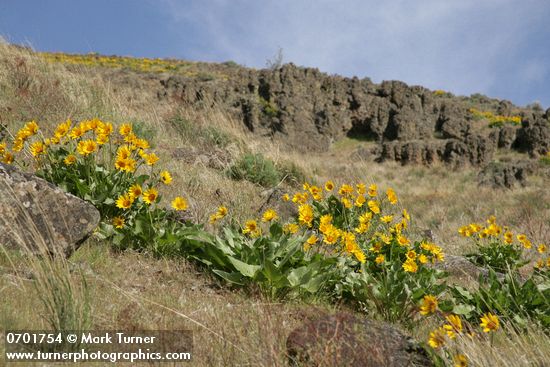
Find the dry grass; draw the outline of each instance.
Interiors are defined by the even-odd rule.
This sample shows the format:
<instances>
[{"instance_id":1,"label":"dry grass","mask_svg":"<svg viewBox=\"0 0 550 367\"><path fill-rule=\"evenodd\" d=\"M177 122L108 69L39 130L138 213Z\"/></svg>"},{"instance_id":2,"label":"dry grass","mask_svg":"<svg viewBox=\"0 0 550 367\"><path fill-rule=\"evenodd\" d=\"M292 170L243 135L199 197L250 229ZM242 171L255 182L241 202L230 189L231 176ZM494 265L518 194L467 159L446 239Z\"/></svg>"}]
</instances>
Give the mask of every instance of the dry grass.
<instances>
[{"instance_id":1,"label":"dry grass","mask_svg":"<svg viewBox=\"0 0 550 367\"><path fill-rule=\"evenodd\" d=\"M550 239L550 195L542 178L533 177L527 187L501 191L478 187L474 169L453 170L445 166L424 167L399 165L394 163L380 164L358 160L353 153L357 145L369 143L348 141L335 145L331 151L306 156L252 135L227 113L207 104L203 106L180 106L169 100L159 101L156 97L157 84L149 79L130 74L123 77L138 83L117 84L112 71L92 75L88 69L44 63L30 51L0 44L0 122L12 128L24 121L35 119L43 126L51 126L70 117L75 120L97 116L114 122L137 121L143 130L154 132L154 142L168 169L174 173L174 184L167 189L172 193L183 193L190 198L193 219L202 222L221 204L227 205L237 221L255 216L264 199L261 193L264 189L245 181L233 181L226 176L225 169L244 152L262 153L276 162L293 162L318 184L332 178L335 182L360 181L395 188L403 205L412 213L415 231L432 230L441 246L449 253L459 254L467 251L467 244L456 234L459 226L495 214L501 223L509 225L539 242ZM316 307L331 312L333 306L284 303L270 304L254 294L230 289L198 268L181 260L155 260L143 254L110 252L109 244L90 241L67 262L50 263L51 269L73 285L77 293L85 287L91 296L91 328L148 329L188 329L194 332L194 365L267 366L286 365L285 338L306 314L316 314ZM0 329L46 328L48 311L43 306L38 289L51 293L40 281L48 278L35 260L3 251L0 255L0 298L7 301L0 302ZM494 348L487 348L487 342L477 340L464 342L461 348L475 365L488 366L542 365L549 360L550 338L539 330L533 329L526 333L501 333ZM221 149L207 140L195 139L196 134L182 135L168 122L176 116L186 119L194 132L207 128L215 129L229 136L229 145ZM220 155L223 165L215 166L202 157ZM415 331L419 339L426 339L427 329ZM173 152L183 148L187 155L177 158ZM43 277L35 279L24 276L33 272Z\"/></svg>"}]
</instances>

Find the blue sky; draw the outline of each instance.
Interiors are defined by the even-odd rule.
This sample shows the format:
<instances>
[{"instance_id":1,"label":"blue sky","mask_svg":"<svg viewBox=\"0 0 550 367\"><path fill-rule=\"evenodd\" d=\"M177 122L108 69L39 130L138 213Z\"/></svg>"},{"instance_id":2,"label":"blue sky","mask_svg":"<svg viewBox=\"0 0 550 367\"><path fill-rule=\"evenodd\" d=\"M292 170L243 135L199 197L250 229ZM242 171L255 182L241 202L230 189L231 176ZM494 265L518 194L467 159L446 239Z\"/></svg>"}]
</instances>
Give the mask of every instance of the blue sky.
<instances>
[{"instance_id":1,"label":"blue sky","mask_svg":"<svg viewBox=\"0 0 550 367\"><path fill-rule=\"evenodd\" d=\"M374 81L397 80L464 95L480 92L489 96L508 99L521 106L538 100L546 109L550 103L550 0L301 0L0 0L0 35L10 42L30 45L39 51L60 51L74 53L98 52L104 54L155 57L171 57L202 61L234 61L243 65L262 69L281 47L285 62L314 67L329 73L348 76L369 77Z\"/></svg>"}]
</instances>

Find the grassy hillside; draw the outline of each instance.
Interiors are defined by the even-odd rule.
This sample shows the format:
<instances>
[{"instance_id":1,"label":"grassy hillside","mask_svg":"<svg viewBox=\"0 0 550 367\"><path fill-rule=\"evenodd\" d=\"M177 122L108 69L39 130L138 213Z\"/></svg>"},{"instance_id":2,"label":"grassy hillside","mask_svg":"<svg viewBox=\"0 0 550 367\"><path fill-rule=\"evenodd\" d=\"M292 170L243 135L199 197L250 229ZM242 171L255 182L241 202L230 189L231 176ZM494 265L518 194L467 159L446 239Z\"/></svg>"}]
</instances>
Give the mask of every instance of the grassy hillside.
<instances>
[{"instance_id":1,"label":"grassy hillside","mask_svg":"<svg viewBox=\"0 0 550 367\"><path fill-rule=\"evenodd\" d=\"M159 99L157 74L177 74L192 78L226 78L235 64L213 65L187 62L92 56L74 57L38 53L12 46L0 45L0 125L5 127L0 133L9 139L26 121L36 120L43 130L51 133L59 123L68 119L78 121L98 118L116 125L131 121L136 134L147 139L160 159L161 168L172 172L173 184L162 188L165 197L183 196L190 202L185 218L194 223L204 223L208 233L219 233L221 227L209 222L209 217L222 205L228 208L227 223L242 224L249 219L259 219L266 208L274 206L270 196L275 188L276 196L300 190L304 181L322 186L331 179L337 187L345 183L375 183L381 188L392 187L398 194L401 207L407 208L412 218L410 234L419 237L428 232L447 255L461 255L474 250L472 242L458 233L459 227L474 222L481 222L493 214L517 233L524 233L535 245L550 241L550 195L547 177L532 175L525 187L501 190L478 186L477 170L467 166L454 170L441 163L429 167L367 161L355 154L358 147L368 147L372 142L346 138L334 142L328 151L303 153L251 132L222 107L211 101L190 105L167 98ZM113 251L111 242L92 237L65 263L55 270L75 288L74 298L89 296L91 307L88 316L90 329L189 329L194 331L194 365L245 365L286 366L285 338L301 320L342 309L358 310L348 303L335 304L322 297L270 299L256 287L232 287L197 264L181 258L157 257L146 251ZM48 328L52 310L44 309L43 292L32 275L37 266L22 256L4 250L0 255L0 321L1 329ZM472 365L489 366L541 365L550 359L550 340L547 330L533 324L521 332L505 325L494 339L461 339L459 350L468 357ZM438 320L431 320L409 331L420 341L426 341ZM258 170L250 161L259 155L265 159L265 175L258 177ZM521 270L526 274L532 273L533 263ZM276 205L283 217L285 206Z\"/></svg>"}]
</instances>

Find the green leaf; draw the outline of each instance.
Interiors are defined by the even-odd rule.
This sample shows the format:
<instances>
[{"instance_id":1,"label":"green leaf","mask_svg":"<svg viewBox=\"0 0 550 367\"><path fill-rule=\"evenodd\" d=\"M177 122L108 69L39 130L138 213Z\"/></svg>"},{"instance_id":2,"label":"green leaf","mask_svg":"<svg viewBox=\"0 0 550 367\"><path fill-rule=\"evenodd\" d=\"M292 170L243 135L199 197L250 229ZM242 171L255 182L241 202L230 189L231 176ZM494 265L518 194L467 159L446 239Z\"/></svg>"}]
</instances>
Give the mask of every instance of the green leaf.
<instances>
[{"instance_id":1,"label":"green leaf","mask_svg":"<svg viewBox=\"0 0 550 367\"><path fill-rule=\"evenodd\" d=\"M311 275L308 266L303 266L292 270L287 277L287 278L289 282L292 287L296 287L304 283L304 279L307 275ZM306 280L306 283L310 278L309 276Z\"/></svg>"},{"instance_id":2,"label":"green leaf","mask_svg":"<svg viewBox=\"0 0 550 367\"><path fill-rule=\"evenodd\" d=\"M459 304L460 305L455 305L452 312L455 314L460 315L468 315L473 311L475 310L475 307L471 305Z\"/></svg>"},{"instance_id":3,"label":"green leaf","mask_svg":"<svg viewBox=\"0 0 550 367\"><path fill-rule=\"evenodd\" d=\"M327 277L323 274L320 274L314 277L304 285L301 287L310 293L317 293L318 291L325 281Z\"/></svg>"},{"instance_id":4,"label":"green leaf","mask_svg":"<svg viewBox=\"0 0 550 367\"><path fill-rule=\"evenodd\" d=\"M459 286L455 286L454 289L455 290L463 297L466 299L471 300L473 299L473 297L471 293L467 290L464 288Z\"/></svg>"},{"instance_id":5,"label":"green leaf","mask_svg":"<svg viewBox=\"0 0 550 367\"><path fill-rule=\"evenodd\" d=\"M550 281L546 281L546 282L541 283L537 285L537 290L541 292L543 292L550 289Z\"/></svg>"},{"instance_id":6,"label":"green leaf","mask_svg":"<svg viewBox=\"0 0 550 367\"><path fill-rule=\"evenodd\" d=\"M244 285L241 274L240 274L236 272L230 273L215 269L213 272L222 278L231 283L237 284L240 285Z\"/></svg>"},{"instance_id":7,"label":"green leaf","mask_svg":"<svg viewBox=\"0 0 550 367\"><path fill-rule=\"evenodd\" d=\"M254 278L256 274L261 268L261 266L257 265L246 264L246 263L235 258L231 256L228 256L228 259L235 268L243 275L250 278Z\"/></svg>"}]
</instances>

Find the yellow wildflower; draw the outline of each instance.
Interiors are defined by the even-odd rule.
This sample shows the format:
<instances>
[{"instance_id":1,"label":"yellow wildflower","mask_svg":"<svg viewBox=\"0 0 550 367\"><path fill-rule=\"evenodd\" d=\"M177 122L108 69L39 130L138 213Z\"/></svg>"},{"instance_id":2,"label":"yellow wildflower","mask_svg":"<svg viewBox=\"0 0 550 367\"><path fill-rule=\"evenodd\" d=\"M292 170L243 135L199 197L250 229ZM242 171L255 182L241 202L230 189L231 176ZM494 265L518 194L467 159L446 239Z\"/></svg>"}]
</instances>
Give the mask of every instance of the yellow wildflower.
<instances>
[{"instance_id":1,"label":"yellow wildflower","mask_svg":"<svg viewBox=\"0 0 550 367\"><path fill-rule=\"evenodd\" d=\"M251 237L255 237L259 235L260 233L257 223L255 220L249 220L247 221L246 221L245 225L242 231L243 234L247 234L251 236Z\"/></svg>"},{"instance_id":2,"label":"yellow wildflower","mask_svg":"<svg viewBox=\"0 0 550 367\"><path fill-rule=\"evenodd\" d=\"M406 237L402 235L399 235L397 239L400 246L408 246L410 244L410 240Z\"/></svg>"},{"instance_id":3,"label":"yellow wildflower","mask_svg":"<svg viewBox=\"0 0 550 367\"><path fill-rule=\"evenodd\" d=\"M115 227L116 228L120 229L124 227L125 221L123 217L117 216L112 219L112 222Z\"/></svg>"},{"instance_id":4,"label":"yellow wildflower","mask_svg":"<svg viewBox=\"0 0 550 367\"><path fill-rule=\"evenodd\" d=\"M166 185L170 185L172 181L172 177L170 173L167 171L162 171L160 174L160 178L161 182L162 182Z\"/></svg>"},{"instance_id":5,"label":"yellow wildflower","mask_svg":"<svg viewBox=\"0 0 550 367\"><path fill-rule=\"evenodd\" d=\"M55 133L54 131L54 136L60 139L66 135L69 131L72 123L70 119L63 123L61 123L56 127Z\"/></svg>"},{"instance_id":6,"label":"yellow wildflower","mask_svg":"<svg viewBox=\"0 0 550 367\"><path fill-rule=\"evenodd\" d=\"M446 331L447 331L447 335L452 339L456 338L456 334L461 333L463 329L462 323L460 317L456 315L447 315L446 320L450 323L443 326Z\"/></svg>"},{"instance_id":7,"label":"yellow wildflower","mask_svg":"<svg viewBox=\"0 0 550 367\"><path fill-rule=\"evenodd\" d=\"M269 222L277 219L278 217L278 215L276 211L272 209L267 209L263 214L262 218L262 222Z\"/></svg>"},{"instance_id":8,"label":"yellow wildflower","mask_svg":"<svg viewBox=\"0 0 550 367\"><path fill-rule=\"evenodd\" d=\"M334 183L331 181L327 181L325 184L325 190L328 191L332 191L334 188Z\"/></svg>"},{"instance_id":9,"label":"yellow wildflower","mask_svg":"<svg viewBox=\"0 0 550 367\"><path fill-rule=\"evenodd\" d=\"M325 243L330 244L335 244L340 236L340 231L339 229L332 225L328 225L328 227L324 233L323 234L323 239Z\"/></svg>"},{"instance_id":10,"label":"yellow wildflower","mask_svg":"<svg viewBox=\"0 0 550 367\"><path fill-rule=\"evenodd\" d=\"M364 195L366 192L366 185L364 183L360 183L356 185L356 190L358 195Z\"/></svg>"},{"instance_id":11,"label":"yellow wildflower","mask_svg":"<svg viewBox=\"0 0 550 367\"><path fill-rule=\"evenodd\" d=\"M70 165L74 164L77 160L76 156L72 154L68 154L70 155L67 155L63 162L64 162L65 165Z\"/></svg>"},{"instance_id":12,"label":"yellow wildflower","mask_svg":"<svg viewBox=\"0 0 550 367\"><path fill-rule=\"evenodd\" d=\"M545 244L539 244L537 248L537 251L542 254L542 253L546 252L547 248Z\"/></svg>"},{"instance_id":13,"label":"yellow wildflower","mask_svg":"<svg viewBox=\"0 0 550 367\"><path fill-rule=\"evenodd\" d=\"M132 132L132 125L128 123L125 123L121 125L119 131L120 135L125 136L126 136Z\"/></svg>"},{"instance_id":14,"label":"yellow wildflower","mask_svg":"<svg viewBox=\"0 0 550 367\"><path fill-rule=\"evenodd\" d=\"M354 190L353 187L347 184L343 184L340 188L338 192L341 196L347 196L352 194Z\"/></svg>"},{"instance_id":15,"label":"yellow wildflower","mask_svg":"<svg viewBox=\"0 0 550 367\"><path fill-rule=\"evenodd\" d=\"M371 197L376 197L377 195L377 186L376 184L372 184L369 186L368 195Z\"/></svg>"},{"instance_id":16,"label":"yellow wildflower","mask_svg":"<svg viewBox=\"0 0 550 367\"><path fill-rule=\"evenodd\" d=\"M69 135L70 138L73 139L77 139L83 136L85 132L80 126L75 126L71 131Z\"/></svg>"},{"instance_id":17,"label":"yellow wildflower","mask_svg":"<svg viewBox=\"0 0 550 367\"><path fill-rule=\"evenodd\" d=\"M188 208L188 204L186 200L182 197L178 196L174 198L171 203L172 208L176 210L177 211L183 211L187 209Z\"/></svg>"},{"instance_id":18,"label":"yellow wildflower","mask_svg":"<svg viewBox=\"0 0 550 367\"><path fill-rule=\"evenodd\" d=\"M490 332L494 332L498 329L500 325L499 318L495 315L491 313L485 313L481 318L481 322L480 326L482 327L484 332L488 333Z\"/></svg>"},{"instance_id":19,"label":"yellow wildflower","mask_svg":"<svg viewBox=\"0 0 550 367\"><path fill-rule=\"evenodd\" d=\"M9 165L13 163L14 157L15 156L11 153L7 151L6 151L3 156L2 163L7 164Z\"/></svg>"},{"instance_id":20,"label":"yellow wildflower","mask_svg":"<svg viewBox=\"0 0 550 367\"><path fill-rule=\"evenodd\" d=\"M134 200L134 198L127 194L122 194L116 201L116 206L121 209L127 209L131 207Z\"/></svg>"},{"instance_id":21,"label":"yellow wildflower","mask_svg":"<svg viewBox=\"0 0 550 367\"><path fill-rule=\"evenodd\" d=\"M386 193L387 195L387 197L390 203L393 205L397 204L398 200L397 196L393 189L389 188L388 188Z\"/></svg>"},{"instance_id":22,"label":"yellow wildflower","mask_svg":"<svg viewBox=\"0 0 550 367\"><path fill-rule=\"evenodd\" d=\"M143 193L143 201L147 204L149 205L154 203L157 199L158 195L158 191L154 188L150 188Z\"/></svg>"},{"instance_id":23,"label":"yellow wildflower","mask_svg":"<svg viewBox=\"0 0 550 367\"><path fill-rule=\"evenodd\" d=\"M366 261L366 257L364 253L358 248L356 250L352 252L356 259L361 263L365 263Z\"/></svg>"},{"instance_id":24,"label":"yellow wildflower","mask_svg":"<svg viewBox=\"0 0 550 367\"><path fill-rule=\"evenodd\" d=\"M362 207L366 201L366 200L365 196L361 194L362 195L358 195L355 201L355 204L353 204L357 207Z\"/></svg>"},{"instance_id":25,"label":"yellow wildflower","mask_svg":"<svg viewBox=\"0 0 550 367\"><path fill-rule=\"evenodd\" d=\"M381 254L379 255L375 258L375 263L378 264L383 264L385 261L385 256Z\"/></svg>"},{"instance_id":26,"label":"yellow wildflower","mask_svg":"<svg viewBox=\"0 0 550 367\"><path fill-rule=\"evenodd\" d=\"M387 216L383 216L380 218L382 222L387 223L388 223L392 222L393 218L393 215L385 215Z\"/></svg>"},{"instance_id":27,"label":"yellow wildflower","mask_svg":"<svg viewBox=\"0 0 550 367\"><path fill-rule=\"evenodd\" d=\"M299 220L300 224L305 225L309 227L311 227L314 216L312 207L310 205L306 204L302 204L299 208Z\"/></svg>"},{"instance_id":28,"label":"yellow wildflower","mask_svg":"<svg viewBox=\"0 0 550 367\"><path fill-rule=\"evenodd\" d=\"M428 315L433 313L437 310L438 302L436 297L431 295L425 295L422 301L422 305L420 308L420 313L423 315Z\"/></svg>"},{"instance_id":29,"label":"yellow wildflower","mask_svg":"<svg viewBox=\"0 0 550 367\"><path fill-rule=\"evenodd\" d=\"M380 212L380 208L377 201L369 200L367 204L370 210L375 214L379 214Z\"/></svg>"},{"instance_id":30,"label":"yellow wildflower","mask_svg":"<svg viewBox=\"0 0 550 367\"><path fill-rule=\"evenodd\" d=\"M342 204L343 204L345 208L349 209L352 208L353 205L350 200L346 197L342 198Z\"/></svg>"},{"instance_id":31,"label":"yellow wildflower","mask_svg":"<svg viewBox=\"0 0 550 367\"><path fill-rule=\"evenodd\" d=\"M120 146L117 150L117 160L122 160L130 158L131 154L131 150L130 149L127 145L122 145L124 146Z\"/></svg>"},{"instance_id":32,"label":"yellow wildflower","mask_svg":"<svg viewBox=\"0 0 550 367\"><path fill-rule=\"evenodd\" d=\"M453 360L454 364L454 367L467 367L468 365L468 360L466 356L462 354L458 354L454 356Z\"/></svg>"},{"instance_id":33,"label":"yellow wildflower","mask_svg":"<svg viewBox=\"0 0 550 367\"><path fill-rule=\"evenodd\" d=\"M408 259L403 263L402 268L407 272L415 273L418 269L418 267L415 261L416 260Z\"/></svg>"},{"instance_id":34,"label":"yellow wildflower","mask_svg":"<svg viewBox=\"0 0 550 367\"><path fill-rule=\"evenodd\" d=\"M136 161L130 158L128 159L117 160L115 163L115 168L116 168L122 171L129 172L134 172L135 170L135 165Z\"/></svg>"},{"instance_id":35,"label":"yellow wildflower","mask_svg":"<svg viewBox=\"0 0 550 367\"><path fill-rule=\"evenodd\" d=\"M360 234L365 233L367 232L370 226L370 224L368 223L360 223L358 227L355 228L355 231Z\"/></svg>"},{"instance_id":36,"label":"yellow wildflower","mask_svg":"<svg viewBox=\"0 0 550 367\"><path fill-rule=\"evenodd\" d=\"M314 234L310 236L304 244L304 250L307 251L311 248L311 246L318 242L318 237Z\"/></svg>"},{"instance_id":37,"label":"yellow wildflower","mask_svg":"<svg viewBox=\"0 0 550 367\"><path fill-rule=\"evenodd\" d=\"M145 156L147 157L144 158L147 165L153 166L159 160L158 155L157 157L155 153L151 153L149 154Z\"/></svg>"},{"instance_id":38,"label":"yellow wildflower","mask_svg":"<svg viewBox=\"0 0 550 367\"><path fill-rule=\"evenodd\" d=\"M77 152L81 155L86 156L96 151L97 149L97 145L95 141L93 140L83 140L78 143L77 148Z\"/></svg>"},{"instance_id":39,"label":"yellow wildflower","mask_svg":"<svg viewBox=\"0 0 550 367\"><path fill-rule=\"evenodd\" d=\"M432 348L437 349L444 345L446 340L445 337L445 331L441 326L440 328L434 330L434 331L430 332L428 343Z\"/></svg>"},{"instance_id":40,"label":"yellow wildflower","mask_svg":"<svg viewBox=\"0 0 550 367\"><path fill-rule=\"evenodd\" d=\"M43 142L38 141L33 143L30 146L30 151L33 156L36 157L40 155L45 154L46 150L46 147Z\"/></svg>"},{"instance_id":41,"label":"yellow wildflower","mask_svg":"<svg viewBox=\"0 0 550 367\"><path fill-rule=\"evenodd\" d=\"M222 219L227 215L228 211L228 209L224 206L220 206L215 213L210 216L210 223L214 223L218 220Z\"/></svg>"},{"instance_id":42,"label":"yellow wildflower","mask_svg":"<svg viewBox=\"0 0 550 367\"><path fill-rule=\"evenodd\" d=\"M283 232L289 234L287 233L293 234L297 233L299 229L299 227L297 224L293 223L288 223L283 226Z\"/></svg>"},{"instance_id":43,"label":"yellow wildflower","mask_svg":"<svg viewBox=\"0 0 550 367\"><path fill-rule=\"evenodd\" d=\"M142 194L142 189L140 185L139 184L135 184L131 186L128 191L128 194L134 198L137 198L141 196Z\"/></svg>"}]
</instances>

